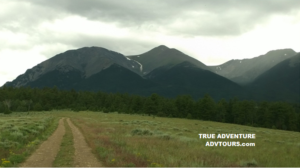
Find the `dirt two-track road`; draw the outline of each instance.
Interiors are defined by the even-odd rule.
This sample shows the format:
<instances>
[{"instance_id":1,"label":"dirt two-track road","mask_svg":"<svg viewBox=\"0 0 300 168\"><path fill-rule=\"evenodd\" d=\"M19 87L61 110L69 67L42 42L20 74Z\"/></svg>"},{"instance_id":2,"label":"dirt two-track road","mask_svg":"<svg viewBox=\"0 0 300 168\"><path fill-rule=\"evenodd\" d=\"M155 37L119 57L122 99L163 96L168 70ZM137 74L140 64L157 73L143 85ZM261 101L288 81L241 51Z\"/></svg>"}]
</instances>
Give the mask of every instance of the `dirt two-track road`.
<instances>
[{"instance_id":1,"label":"dirt two-track road","mask_svg":"<svg viewBox=\"0 0 300 168\"><path fill-rule=\"evenodd\" d=\"M38 149L27 159L24 163L19 166L22 167L52 167L53 162L60 148L61 142L65 133L64 120L66 118L60 118L58 127L55 131L46 141L42 143ZM71 122L69 118L66 119L72 131L74 139L73 138L75 151L74 158L74 166L79 167L101 167L102 165L92 153L90 148L87 144L84 137L77 127Z\"/></svg>"}]
</instances>

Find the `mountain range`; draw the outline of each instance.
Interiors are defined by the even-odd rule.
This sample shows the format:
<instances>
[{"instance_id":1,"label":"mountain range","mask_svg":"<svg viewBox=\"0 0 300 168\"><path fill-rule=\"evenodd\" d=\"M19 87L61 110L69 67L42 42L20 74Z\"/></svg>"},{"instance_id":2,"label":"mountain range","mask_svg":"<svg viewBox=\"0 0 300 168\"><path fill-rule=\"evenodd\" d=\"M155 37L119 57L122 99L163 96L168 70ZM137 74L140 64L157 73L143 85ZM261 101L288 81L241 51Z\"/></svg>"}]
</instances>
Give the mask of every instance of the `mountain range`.
<instances>
[{"instance_id":1,"label":"mountain range","mask_svg":"<svg viewBox=\"0 0 300 168\"><path fill-rule=\"evenodd\" d=\"M274 66L260 75L251 83L245 86L250 91L255 95L255 99L260 100L266 100L287 101L291 101L300 102L299 95L300 97L300 52L290 58L284 60Z\"/></svg>"},{"instance_id":2,"label":"mountain range","mask_svg":"<svg viewBox=\"0 0 300 168\"><path fill-rule=\"evenodd\" d=\"M274 50L267 53L251 59L235 60L231 60L223 64L216 66L208 66L201 62L183 53L178 50L162 45L142 54L128 56L100 47L86 47L61 53L29 69L11 82L7 82L4 86L21 87L27 86L40 88L47 87L55 87L68 90L73 89L78 90L128 93L148 96L153 93L157 93L163 96L172 97L183 94L188 94L197 99L201 97L205 94L208 94L216 100L237 97L241 99L283 101L299 102L300 55L291 49Z\"/></svg>"},{"instance_id":3,"label":"mountain range","mask_svg":"<svg viewBox=\"0 0 300 168\"><path fill-rule=\"evenodd\" d=\"M241 85L245 85L250 83L254 81L257 77L271 68L277 64L285 60L286 59L290 58L296 54L295 50L289 49L282 49L280 50L276 50L270 51L264 55L261 55L250 59L232 60L229 61L221 65L215 66L211 66L214 70L214 72L231 80Z\"/></svg>"}]
</instances>

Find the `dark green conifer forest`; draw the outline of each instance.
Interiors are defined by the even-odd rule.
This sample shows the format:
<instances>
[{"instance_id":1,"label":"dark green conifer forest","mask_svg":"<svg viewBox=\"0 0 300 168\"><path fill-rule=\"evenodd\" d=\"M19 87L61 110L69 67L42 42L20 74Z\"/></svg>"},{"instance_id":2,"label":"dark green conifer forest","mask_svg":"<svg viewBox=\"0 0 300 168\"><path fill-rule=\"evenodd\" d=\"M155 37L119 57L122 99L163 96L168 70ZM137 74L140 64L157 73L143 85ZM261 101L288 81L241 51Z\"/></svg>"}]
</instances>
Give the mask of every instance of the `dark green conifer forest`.
<instances>
[{"instance_id":1,"label":"dark green conifer forest","mask_svg":"<svg viewBox=\"0 0 300 168\"><path fill-rule=\"evenodd\" d=\"M0 113L8 114L12 112L47 111L69 109L75 111L86 111L86 110L98 112L115 112L131 114L140 114L154 116L191 119L212 121L245 125L294 131L300 131L300 105L295 103L279 102L265 102L267 101L258 102L247 100L240 100L236 98L228 100L223 99L216 102L207 94L195 101L190 95L181 95L174 98L166 98L154 93L148 97L134 95L115 93L93 92L69 90L59 90L55 87L42 89L26 87L17 88L9 87L2 87L0 90Z\"/></svg>"}]
</instances>

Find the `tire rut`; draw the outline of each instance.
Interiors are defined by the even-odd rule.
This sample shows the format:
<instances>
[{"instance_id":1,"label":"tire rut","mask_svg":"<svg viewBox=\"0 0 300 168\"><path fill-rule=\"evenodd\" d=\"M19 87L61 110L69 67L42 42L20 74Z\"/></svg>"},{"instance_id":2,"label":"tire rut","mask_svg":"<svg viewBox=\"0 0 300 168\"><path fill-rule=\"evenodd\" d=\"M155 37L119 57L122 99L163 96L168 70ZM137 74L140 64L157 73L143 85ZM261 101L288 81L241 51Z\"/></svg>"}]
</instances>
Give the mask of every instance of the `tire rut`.
<instances>
[{"instance_id":1,"label":"tire rut","mask_svg":"<svg viewBox=\"0 0 300 168\"><path fill-rule=\"evenodd\" d=\"M91 149L86 142L84 137L77 127L71 122L69 118L67 118L67 121L69 125L71 128L73 134L74 140L75 155L74 156L74 166L79 167L99 167L103 166L101 164L96 157L92 154Z\"/></svg>"},{"instance_id":2,"label":"tire rut","mask_svg":"<svg viewBox=\"0 0 300 168\"><path fill-rule=\"evenodd\" d=\"M64 121L63 123L64 118L61 118L59 121L58 127L55 131L47 140L42 143L39 147L24 163L19 166L21 167L52 167L52 164L60 148L61 142L65 132Z\"/></svg>"}]
</instances>

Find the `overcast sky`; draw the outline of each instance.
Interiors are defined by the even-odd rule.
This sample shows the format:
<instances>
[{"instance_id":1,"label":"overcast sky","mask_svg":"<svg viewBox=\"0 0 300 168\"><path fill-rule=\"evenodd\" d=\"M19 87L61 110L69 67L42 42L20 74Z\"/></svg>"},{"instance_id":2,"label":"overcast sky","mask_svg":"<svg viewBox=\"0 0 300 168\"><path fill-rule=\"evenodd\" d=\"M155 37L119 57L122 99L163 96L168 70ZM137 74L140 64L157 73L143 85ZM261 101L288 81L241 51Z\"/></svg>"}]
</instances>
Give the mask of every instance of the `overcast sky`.
<instances>
[{"instance_id":1,"label":"overcast sky","mask_svg":"<svg viewBox=\"0 0 300 168\"><path fill-rule=\"evenodd\" d=\"M231 59L237 59L250 58L264 54L271 50L287 48L291 48L298 52L300 51L300 0L54 0L0 0L0 87L6 82L14 79L19 75L41 62L57 54L70 49L75 49L87 46L97 46L106 48L126 55L141 54L159 45L165 45L171 48L175 48L199 60L207 65L214 65L221 64Z\"/></svg>"}]
</instances>

